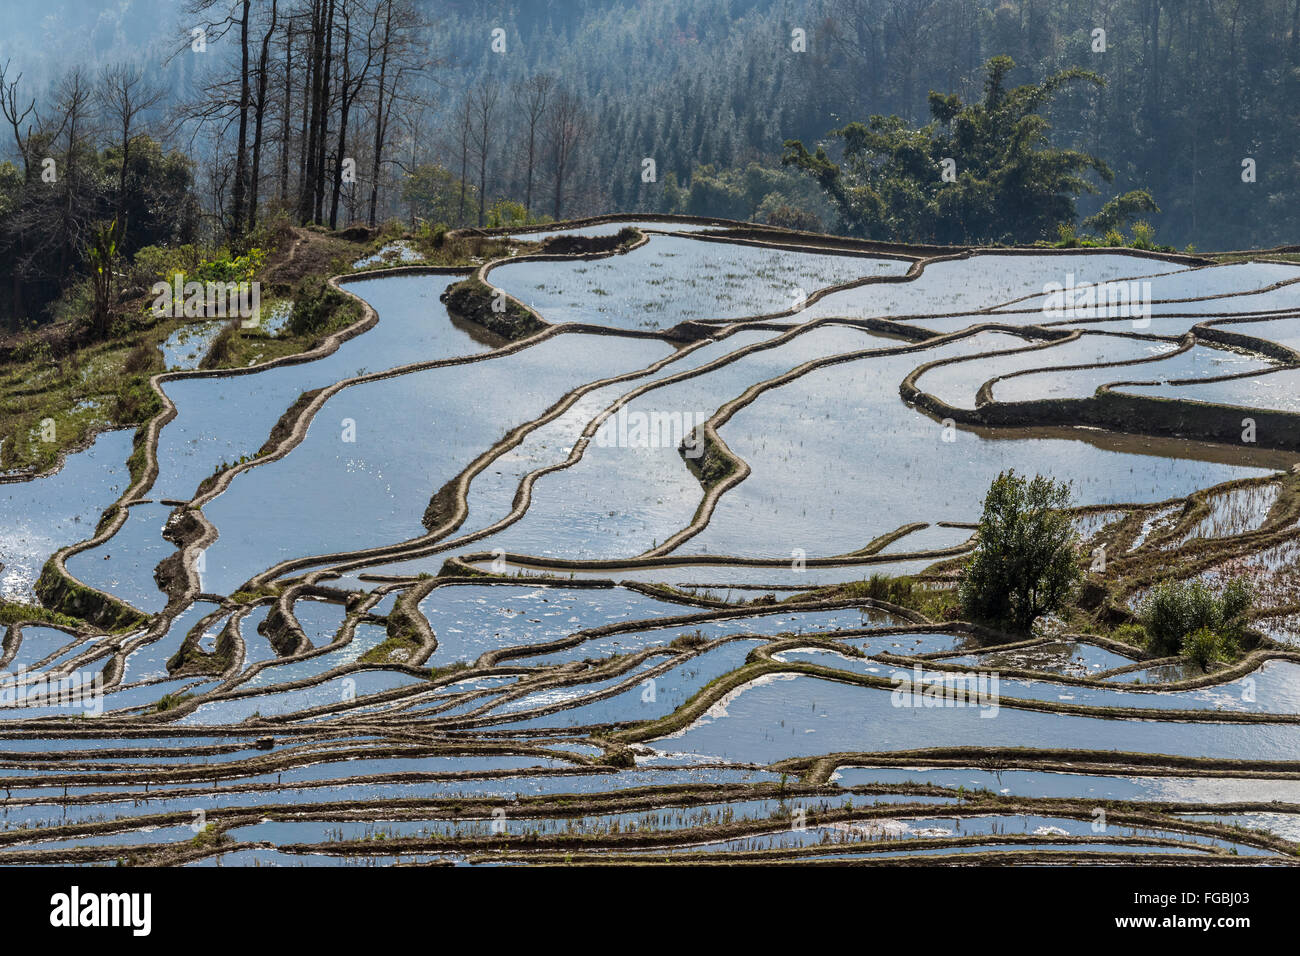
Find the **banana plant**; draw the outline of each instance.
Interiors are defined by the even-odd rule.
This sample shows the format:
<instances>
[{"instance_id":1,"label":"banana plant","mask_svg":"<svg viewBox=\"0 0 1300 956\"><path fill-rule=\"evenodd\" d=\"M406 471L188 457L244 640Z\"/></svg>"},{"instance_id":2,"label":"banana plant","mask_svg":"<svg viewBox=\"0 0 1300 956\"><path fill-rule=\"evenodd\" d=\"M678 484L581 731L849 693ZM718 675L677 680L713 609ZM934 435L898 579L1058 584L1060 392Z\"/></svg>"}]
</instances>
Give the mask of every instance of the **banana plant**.
<instances>
[{"instance_id":1,"label":"banana plant","mask_svg":"<svg viewBox=\"0 0 1300 956\"><path fill-rule=\"evenodd\" d=\"M124 230L121 222L115 217L110 223L102 223L93 228L87 253L90 266L94 298L92 328L96 337L104 337L108 334L114 271Z\"/></svg>"}]
</instances>

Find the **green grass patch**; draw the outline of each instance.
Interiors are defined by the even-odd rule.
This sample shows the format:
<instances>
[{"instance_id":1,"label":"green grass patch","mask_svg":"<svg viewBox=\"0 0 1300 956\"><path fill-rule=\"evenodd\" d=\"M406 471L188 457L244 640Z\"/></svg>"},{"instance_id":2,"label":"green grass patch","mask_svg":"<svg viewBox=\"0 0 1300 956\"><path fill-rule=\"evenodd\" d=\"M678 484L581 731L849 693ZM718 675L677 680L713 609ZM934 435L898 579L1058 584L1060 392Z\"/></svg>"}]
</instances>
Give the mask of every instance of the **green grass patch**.
<instances>
[{"instance_id":1,"label":"green grass patch","mask_svg":"<svg viewBox=\"0 0 1300 956\"><path fill-rule=\"evenodd\" d=\"M41 623L76 628L84 624L81 620L40 606L0 600L0 625L9 625L22 622Z\"/></svg>"}]
</instances>

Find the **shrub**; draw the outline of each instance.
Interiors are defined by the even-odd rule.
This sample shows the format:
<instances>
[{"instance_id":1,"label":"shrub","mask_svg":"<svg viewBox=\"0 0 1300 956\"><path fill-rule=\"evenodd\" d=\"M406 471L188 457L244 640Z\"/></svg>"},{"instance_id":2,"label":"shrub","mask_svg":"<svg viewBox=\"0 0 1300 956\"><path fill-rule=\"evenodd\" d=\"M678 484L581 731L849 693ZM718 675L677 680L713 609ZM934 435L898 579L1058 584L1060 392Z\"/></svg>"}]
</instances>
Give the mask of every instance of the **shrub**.
<instances>
[{"instance_id":1,"label":"shrub","mask_svg":"<svg viewBox=\"0 0 1300 956\"><path fill-rule=\"evenodd\" d=\"M1235 643L1224 638L1208 628L1202 627L1186 636L1183 641L1181 651L1184 658L1197 666L1203 671L1209 671L1213 663L1231 660L1236 651Z\"/></svg>"},{"instance_id":2,"label":"shrub","mask_svg":"<svg viewBox=\"0 0 1300 956\"><path fill-rule=\"evenodd\" d=\"M875 572L865 583L865 596L872 599L903 605L912 597L915 584L913 579L909 577L893 577Z\"/></svg>"},{"instance_id":3,"label":"shrub","mask_svg":"<svg viewBox=\"0 0 1300 956\"><path fill-rule=\"evenodd\" d=\"M1070 505L1070 485L1039 475L1030 480L1011 471L1000 474L987 493L979 526L977 547L966 566L960 586L961 603L966 614L977 621L1015 633L1029 633L1035 620L1064 606L1083 577L1076 555L1077 535L1069 518L1062 511Z\"/></svg>"},{"instance_id":4,"label":"shrub","mask_svg":"<svg viewBox=\"0 0 1300 956\"><path fill-rule=\"evenodd\" d=\"M294 216L286 205L273 200L267 203L257 227L244 240L249 247L265 250L280 250L289 246L296 238L294 230Z\"/></svg>"},{"instance_id":5,"label":"shrub","mask_svg":"<svg viewBox=\"0 0 1300 956\"><path fill-rule=\"evenodd\" d=\"M156 395L149 386L147 380L138 378L123 379L113 397L112 415L115 420L122 423L133 422L143 422L157 413L159 403Z\"/></svg>"},{"instance_id":6,"label":"shrub","mask_svg":"<svg viewBox=\"0 0 1300 956\"><path fill-rule=\"evenodd\" d=\"M237 333L236 326L227 324L214 338L206 353L201 360L200 367L205 368L217 368L227 363L232 359L234 352L234 344Z\"/></svg>"},{"instance_id":7,"label":"shrub","mask_svg":"<svg viewBox=\"0 0 1300 956\"><path fill-rule=\"evenodd\" d=\"M170 711L196 696L192 693L172 694L165 694L165 695L156 702L154 706L155 712L161 713Z\"/></svg>"},{"instance_id":8,"label":"shrub","mask_svg":"<svg viewBox=\"0 0 1300 956\"><path fill-rule=\"evenodd\" d=\"M1145 629L1140 623L1127 622L1116 629L1112 636L1116 640L1138 647L1145 647L1149 638Z\"/></svg>"},{"instance_id":9,"label":"shrub","mask_svg":"<svg viewBox=\"0 0 1300 956\"><path fill-rule=\"evenodd\" d=\"M160 354L153 343L147 340L141 342L130 351L123 362L123 371L129 374L137 374L152 370L156 366L161 368Z\"/></svg>"},{"instance_id":10,"label":"shrub","mask_svg":"<svg viewBox=\"0 0 1300 956\"><path fill-rule=\"evenodd\" d=\"M1253 599L1249 582L1243 578L1236 578L1228 583L1221 597L1216 597L1203 581L1163 581L1155 586L1141 609L1140 620L1147 634L1149 649L1158 654L1171 655L1182 651L1186 638L1204 629L1218 636L1225 651L1235 645L1244 631L1248 614Z\"/></svg>"},{"instance_id":11,"label":"shrub","mask_svg":"<svg viewBox=\"0 0 1300 956\"><path fill-rule=\"evenodd\" d=\"M819 218L813 213L785 204L781 204L768 213L767 221L769 225L793 230L811 232L822 232L822 224Z\"/></svg>"},{"instance_id":12,"label":"shrub","mask_svg":"<svg viewBox=\"0 0 1300 956\"><path fill-rule=\"evenodd\" d=\"M523 204L513 200L501 199L494 203L488 211L487 225L492 228L522 224L527 221L527 212Z\"/></svg>"},{"instance_id":13,"label":"shrub","mask_svg":"<svg viewBox=\"0 0 1300 956\"><path fill-rule=\"evenodd\" d=\"M1130 244L1132 248L1149 251L1155 248L1154 237L1156 232L1149 222L1141 221L1132 224L1132 239Z\"/></svg>"},{"instance_id":14,"label":"shrub","mask_svg":"<svg viewBox=\"0 0 1300 956\"><path fill-rule=\"evenodd\" d=\"M193 278L201 282L237 282L250 281L263 266L265 259L265 251L259 248L252 248L246 254L232 258L228 250L223 250L216 258L203 263L194 271Z\"/></svg>"},{"instance_id":15,"label":"shrub","mask_svg":"<svg viewBox=\"0 0 1300 956\"><path fill-rule=\"evenodd\" d=\"M319 278L309 277L301 282L295 291L293 311L289 321L289 328L293 335L298 336L315 334L325 328L335 312L346 304L346 297Z\"/></svg>"},{"instance_id":16,"label":"shrub","mask_svg":"<svg viewBox=\"0 0 1300 956\"><path fill-rule=\"evenodd\" d=\"M49 313L53 321L61 323L65 322L79 326L88 326L92 325L95 302L93 283L88 279L73 280L66 286L58 299L49 306Z\"/></svg>"},{"instance_id":17,"label":"shrub","mask_svg":"<svg viewBox=\"0 0 1300 956\"><path fill-rule=\"evenodd\" d=\"M673 639L669 646L674 649L697 649L709 643L709 639L702 634L698 629L693 633L684 633Z\"/></svg>"},{"instance_id":18,"label":"shrub","mask_svg":"<svg viewBox=\"0 0 1300 956\"><path fill-rule=\"evenodd\" d=\"M445 223L435 223L427 221L421 224L416 234L417 245L437 250L442 248L446 242L449 229Z\"/></svg>"},{"instance_id":19,"label":"shrub","mask_svg":"<svg viewBox=\"0 0 1300 956\"><path fill-rule=\"evenodd\" d=\"M136 251L129 273L129 284L141 287L148 288L158 281L172 282L175 274L179 273L184 276L197 270L202 262L202 252L191 243L171 248L155 246L146 246Z\"/></svg>"}]
</instances>

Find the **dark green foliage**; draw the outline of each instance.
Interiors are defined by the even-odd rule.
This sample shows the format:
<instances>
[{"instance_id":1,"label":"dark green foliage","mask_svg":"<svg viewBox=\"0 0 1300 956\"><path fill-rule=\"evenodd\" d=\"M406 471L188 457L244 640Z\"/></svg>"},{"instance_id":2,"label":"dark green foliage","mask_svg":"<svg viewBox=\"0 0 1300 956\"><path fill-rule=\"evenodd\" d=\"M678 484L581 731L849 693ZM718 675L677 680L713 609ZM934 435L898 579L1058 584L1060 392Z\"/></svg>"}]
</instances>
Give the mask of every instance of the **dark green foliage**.
<instances>
[{"instance_id":1,"label":"dark green foliage","mask_svg":"<svg viewBox=\"0 0 1300 956\"><path fill-rule=\"evenodd\" d=\"M1070 520L1062 511L1070 505L1070 486L1039 475L1030 480L1011 471L1000 474L986 495L978 533L979 544L966 566L959 591L964 612L975 621L1015 633L1028 634L1035 620L1064 606L1083 576L1076 555L1077 536Z\"/></svg>"},{"instance_id":2,"label":"dark green foliage","mask_svg":"<svg viewBox=\"0 0 1300 956\"><path fill-rule=\"evenodd\" d=\"M1236 578L1228 583L1221 596L1216 596L1203 581L1163 581L1155 586L1142 606L1140 620L1147 634L1148 648L1161 656L1176 654L1185 649L1185 644L1192 635L1202 631L1209 631L1220 640L1219 650L1227 650L1239 640L1244 631L1253 599L1250 583L1245 578ZM1192 642L1200 664L1207 640L1202 636Z\"/></svg>"},{"instance_id":3,"label":"dark green foliage","mask_svg":"<svg viewBox=\"0 0 1300 956\"><path fill-rule=\"evenodd\" d=\"M820 229L820 215L831 213L831 208L814 183L796 171L752 161L741 167L719 169L713 164L695 165L685 188L678 188L676 177L670 173L659 209L663 212L717 218L758 221L791 228Z\"/></svg>"},{"instance_id":4,"label":"dark green foliage","mask_svg":"<svg viewBox=\"0 0 1300 956\"><path fill-rule=\"evenodd\" d=\"M1207 673L1215 663L1230 660L1237 650L1234 643L1225 639L1208 628L1201 628L1187 635L1183 642L1182 653L1185 659Z\"/></svg>"},{"instance_id":5,"label":"dark green foliage","mask_svg":"<svg viewBox=\"0 0 1300 956\"><path fill-rule=\"evenodd\" d=\"M293 295L293 308L289 323L290 330L294 336L311 335L323 330L330 322L336 312L347 305L347 297L319 277L308 277L299 284Z\"/></svg>"},{"instance_id":6,"label":"dark green foliage","mask_svg":"<svg viewBox=\"0 0 1300 956\"><path fill-rule=\"evenodd\" d=\"M1148 190L1135 190L1113 198L1105 203L1099 212L1083 220L1083 226L1100 235L1124 229L1138 215L1145 213L1157 213L1161 212Z\"/></svg>"},{"instance_id":7,"label":"dark green foliage","mask_svg":"<svg viewBox=\"0 0 1300 956\"><path fill-rule=\"evenodd\" d=\"M842 162L834 163L823 146L811 154L800 140L787 141L783 163L806 170L824 188L850 232L872 238L950 243L1000 241L1025 243L1055 237L1058 225L1075 221L1077 195L1096 190L1086 174L1090 172L1109 182L1114 176L1104 162L1083 151L1053 147L1047 137L1049 125L1042 113L1071 83L1105 84L1098 75L1075 67L1056 73L1039 83L1008 88L1008 77L1015 65L1009 56L996 56L987 62L983 100L967 104L955 95L930 94L931 122L917 129L898 116L871 116L867 122L853 122L830 133L843 142ZM956 162L950 182L941 175L946 160Z\"/></svg>"},{"instance_id":8,"label":"dark green foliage","mask_svg":"<svg viewBox=\"0 0 1300 956\"><path fill-rule=\"evenodd\" d=\"M69 130L55 140L36 132L28 143L29 164L22 166L0 161L0 274L17 279L0 296L0 316L7 316L11 329L23 322L39 323L53 317L56 300L80 279L89 279L94 293L87 308L76 309L100 337L111 331L108 313L119 285L117 263L129 260L145 246L192 242L199 224L198 202L193 192L193 163L179 152L165 153L157 142L145 135L133 139L124 176L119 151L111 147L98 152L83 132L73 140ZM53 158L58 175L52 183L42 180L41 158ZM106 276L96 265L110 255L115 268ZM125 183L125 193L117 195L119 185Z\"/></svg>"}]
</instances>

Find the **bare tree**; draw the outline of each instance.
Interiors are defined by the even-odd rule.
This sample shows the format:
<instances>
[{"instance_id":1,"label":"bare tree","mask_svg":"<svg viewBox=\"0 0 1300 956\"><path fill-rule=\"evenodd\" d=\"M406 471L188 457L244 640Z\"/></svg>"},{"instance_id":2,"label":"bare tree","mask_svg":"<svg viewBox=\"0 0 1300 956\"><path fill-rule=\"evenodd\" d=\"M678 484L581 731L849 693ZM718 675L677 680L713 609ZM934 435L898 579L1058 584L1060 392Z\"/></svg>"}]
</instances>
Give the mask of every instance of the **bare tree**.
<instances>
[{"instance_id":1,"label":"bare tree","mask_svg":"<svg viewBox=\"0 0 1300 956\"><path fill-rule=\"evenodd\" d=\"M560 89L555 96L552 108L547 112L545 126L545 141L552 188L553 218L560 220L566 192L580 146L589 129L589 120L578 94L568 89Z\"/></svg>"},{"instance_id":2,"label":"bare tree","mask_svg":"<svg viewBox=\"0 0 1300 956\"><path fill-rule=\"evenodd\" d=\"M481 229L485 224L485 208L487 193L487 182L486 178L492 140L492 125L500 93L500 87L494 80L485 79L474 92L472 99L473 124L471 134L471 139L475 157L478 164L479 203L478 216L478 225Z\"/></svg>"},{"instance_id":3,"label":"bare tree","mask_svg":"<svg viewBox=\"0 0 1300 956\"><path fill-rule=\"evenodd\" d=\"M214 120L220 120L225 127L235 122L237 129L229 218L223 222L224 231L231 237L242 236L245 227L249 187L248 150L249 114L253 98L250 82L248 29L251 12L251 0L239 0L233 6L220 0L191 0L186 12L202 19L200 28L210 44L238 29L239 66L208 84L205 96L182 107L179 116L181 120L193 120L199 128ZM182 49L188 49L190 39L187 33ZM217 14L210 14L215 6Z\"/></svg>"},{"instance_id":4,"label":"bare tree","mask_svg":"<svg viewBox=\"0 0 1300 956\"><path fill-rule=\"evenodd\" d=\"M240 95L238 114L238 134L234 183L233 188L232 235L237 237L243 234L248 183L247 156L248 114L251 96L249 80L249 57L248 32L251 0L242 0L239 23L241 60Z\"/></svg>"},{"instance_id":5,"label":"bare tree","mask_svg":"<svg viewBox=\"0 0 1300 956\"><path fill-rule=\"evenodd\" d=\"M278 18L278 0L272 0L271 12L268 27L263 35L258 63L254 132L252 152L251 192L248 205L248 227L250 231L256 228L258 203L260 192L261 162L264 120L267 106L267 88L270 45L272 37L276 30Z\"/></svg>"},{"instance_id":6,"label":"bare tree","mask_svg":"<svg viewBox=\"0 0 1300 956\"><path fill-rule=\"evenodd\" d=\"M31 146L34 126L39 125L39 115L36 110L35 99L26 101L18 95L21 73L10 79L10 67L7 61L0 69L0 112L11 129L15 144L23 162L24 184L31 184ZM11 270L11 296L10 329L16 331L24 311L23 281L21 265L25 254L26 240L22 228L14 228L11 240L15 258L20 267ZM28 123L24 134L24 123Z\"/></svg>"},{"instance_id":7,"label":"bare tree","mask_svg":"<svg viewBox=\"0 0 1300 956\"><path fill-rule=\"evenodd\" d=\"M917 108L918 71L929 49L932 34L940 18L935 8L937 0L830 0L827 10L827 29L832 45L848 58L848 84L841 94L853 110L870 103L873 110L882 112L892 106L882 102L886 80L893 77L898 101L892 107L914 119Z\"/></svg>"},{"instance_id":8,"label":"bare tree","mask_svg":"<svg viewBox=\"0 0 1300 956\"><path fill-rule=\"evenodd\" d=\"M21 205L3 222L7 232L15 238L15 279L35 288L37 297L49 301L55 298L81 260L95 219L103 208L98 177L86 168L88 158L94 156L95 118L93 114L91 84L80 70L74 70L59 81L49 115L40 117L40 124L21 138L27 161L32 164ZM12 82L6 86L5 115L23 117L39 115L30 107L15 111L9 98L17 92ZM21 305L22 292L15 288L15 305Z\"/></svg>"},{"instance_id":9,"label":"bare tree","mask_svg":"<svg viewBox=\"0 0 1300 956\"><path fill-rule=\"evenodd\" d=\"M433 64L424 56L420 32L425 23L410 0L381 0L383 11L383 25L380 40L380 66L372 113L373 139L371 159L369 206L367 220L372 227L377 224L378 201L386 148L394 107L400 104L424 106L412 101L406 88L410 75Z\"/></svg>"},{"instance_id":10,"label":"bare tree","mask_svg":"<svg viewBox=\"0 0 1300 956\"><path fill-rule=\"evenodd\" d=\"M532 207L534 173L537 165L538 132L554 85L554 78L546 74L538 74L516 85L514 92L514 101L527 131L525 200L525 214L530 216Z\"/></svg>"},{"instance_id":11,"label":"bare tree","mask_svg":"<svg viewBox=\"0 0 1300 956\"><path fill-rule=\"evenodd\" d=\"M459 201L458 224L463 226L465 221L466 184L468 173L468 165L474 126L474 109L471 95L467 89L458 119L457 129L459 136L460 164L460 196Z\"/></svg>"},{"instance_id":12,"label":"bare tree","mask_svg":"<svg viewBox=\"0 0 1300 956\"><path fill-rule=\"evenodd\" d=\"M288 192L290 138L290 122L292 109L293 47L296 25L294 19L290 18L286 22L284 67L283 72L283 98L281 112L279 181L277 197L281 202L286 200Z\"/></svg>"},{"instance_id":13,"label":"bare tree","mask_svg":"<svg viewBox=\"0 0 1300 956\"><path fill-rule=\"evenodd\" d=\"M303 161L299 181L298 218L304 224L319 218L318 184L323 184L322 170L329 81L330 38L334 14L334 0L311 0L309 36L308 100L309 106L305 107L306 125L303 142Z\"/></svg>"},{"instance_id":14,"label":"bare tree","mask_svg":"<svg viewBox=\"0 0 1300 956\"><path fill-rule=\"evenodd\" d=\"M377 4L371 14L364 45L364 57L357 69L353 70L352 57L353 32L352 27L353 2L342 0L342 19L344 34L344 45L342 59L342 77L339 86L340 111L333 180L329 223L331 228L337 228L339 205L350 115L353 104L367 82L374 62L382 6Z\"/></svg>"},{"instance_id":15,"label":"bare tree","mask_svg":"<svg viewBox=\"0 0 1300 956\"><path fill-rule=\"evenodd\" d=\"M315 168L312 221L319 223L323 218L326 179L325 174L330 114L333 92L333 79L334 39L337 4L336 0L329 0L324 25L324 56L321 75L319 128L316 143L317 154Z\"/></svg>"},{"instance_id":16,"label":"bare tree","mask_svg":"<svg viewBox=\"0 0 1300 956\"><path fill-rule=\"evenodd\" d=\"M135 137L141 116L159 105L166 98L166 89L147 84L141 70L129 65L120 65L106 70L101 78L98 99L104 118L113 127L120 153L120 171L115 206L117 217L124 221L131 142Z\"/></svg>"},{"instance_id":17,"label":"bare tree","mask_svg":"<svg viewBox=\"0 0 1300 956\"><path fill-rule=\"evenodd\" d=\"M367 222L371 228L375 227L382 154L391 107L385 103L388 66L393 49L393 0L381 0L384 24L380 42L380 62L373 121L374 140Z\"/></svg>"},{"instance_id":18,"label":"bare tree","mask_svg":"<svg viewBox=\"0 0 1300 956\"><path fill-rule=\"evenodd\" d=\"M81 70L74 70L65 77L58 89L58 113L60 120L58 130L49 139L62 144L62 170L56 181L61 194L60 211L57 230L59 247L58 276L62 278L70 274L77 258L77 250L83 245L89 222L87 213L91 206L85 195L93 186L92 178L84 175L81 160L96 132L91 110L92 94L89 81Z\"/></svg>"},{"instance_id":19,"label":"bare tree","mask_svg":"<svg viewBox=\"0 0 1300 956\"><path fill-rule=\"evenodd\" d=\"M9 79L10 64L6 62L0 69L0 111L11 128L16 147L23 161L25 181L30 181L31 173L31 162L30 147L34 126L39 125L40 118L34 98L28 100L26 106L22 106L24 98L19 96L18 89L22 77L21 73ZM30 116L33 122L28 125L25 135L22 128Z\"/></svg>"}]
</instances>

